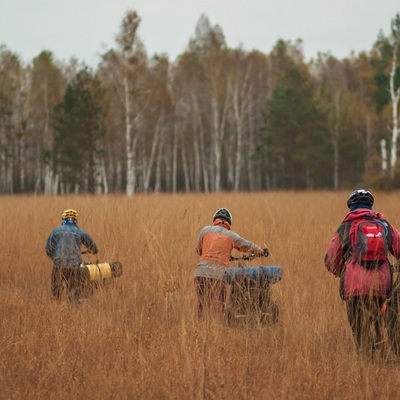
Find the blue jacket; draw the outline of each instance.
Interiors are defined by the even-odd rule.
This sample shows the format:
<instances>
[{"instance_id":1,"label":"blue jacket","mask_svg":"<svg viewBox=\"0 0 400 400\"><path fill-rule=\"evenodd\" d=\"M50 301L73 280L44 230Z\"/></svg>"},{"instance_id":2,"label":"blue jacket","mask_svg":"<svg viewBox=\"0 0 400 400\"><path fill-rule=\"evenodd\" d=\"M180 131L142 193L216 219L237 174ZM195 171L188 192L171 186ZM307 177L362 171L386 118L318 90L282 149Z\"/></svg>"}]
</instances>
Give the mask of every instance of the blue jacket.
<instances>
[{"instance_id":1,"label":"blue jacket","mask_svg":"<svg viewBox=\"0 0 400 400\"><path fill-rule=\"evenodd\" d=\"M81 254L81 246L82 244L87 247L90 253L95 254L99 252L96 244L91 237L91 236L84 231L73 224L63 224L53 230L47 240L45 249L48 256L53 260L53 264L55 268L72 268L77 267L82 263Z\"/></svg>"}]
</instances>

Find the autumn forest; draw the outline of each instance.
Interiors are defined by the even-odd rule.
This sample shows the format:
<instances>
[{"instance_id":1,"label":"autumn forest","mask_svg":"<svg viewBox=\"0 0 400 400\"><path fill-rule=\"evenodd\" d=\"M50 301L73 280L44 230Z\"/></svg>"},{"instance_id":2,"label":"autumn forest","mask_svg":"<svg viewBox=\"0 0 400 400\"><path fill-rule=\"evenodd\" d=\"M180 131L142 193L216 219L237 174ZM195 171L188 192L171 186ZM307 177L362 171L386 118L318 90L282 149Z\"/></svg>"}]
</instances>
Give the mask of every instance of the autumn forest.
<instances>
[{"instance_id":1,"label":"autumn forest","mask_svg":"<svg viewBox=\"0 0 400 400\"><path fill-rule=\"evenodd\" d=\"M399 130L400 70L400 14L393 17L390 36L379 35L369 51L338 59L332 54L320 53L315 59L305 62L301 38L294 41L278 40L269 54L227 47L222 27L212 26L205 14L200 17L185 51L173 62L164 54L148 55L140 36L141 13L130 9L121 22L114 47L103 54L96 69L75 59L62 63L50 51L44 51L26 65L6 44L0 45L0 194L29 193L44 194L95 193L158 193L281 190L340 190L360 184L379 189L396 189L400 187L397 141Z\"/></svg>"}]
</instances>

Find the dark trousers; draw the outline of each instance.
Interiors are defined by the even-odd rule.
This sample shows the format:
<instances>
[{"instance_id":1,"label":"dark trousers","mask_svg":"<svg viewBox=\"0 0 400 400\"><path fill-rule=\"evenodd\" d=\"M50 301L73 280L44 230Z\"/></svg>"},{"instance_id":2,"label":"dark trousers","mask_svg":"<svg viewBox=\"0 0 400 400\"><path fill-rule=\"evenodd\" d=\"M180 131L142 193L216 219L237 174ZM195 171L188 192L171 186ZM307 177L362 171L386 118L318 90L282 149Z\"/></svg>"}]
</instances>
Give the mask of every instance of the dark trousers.
<instances>
[{"instance_id":1,"label":"dark trousers","mask_svg":"<svg viewBox=\"0 0 400 400\"><path fill-rule=\"evenodd\" d=\"M226 287L223 281L211 278L201 277L195 277L194 282L197 294L198 300L198 315L199 319L203 318L206 311L210 312L223 322L224 317L224 313L226 294Z\"/></svg>"},{"instance_id":2,"label":"dark trousers","mask_svg":"<svg viewBox=\"0 0 400 400\"><path fill-rule=\"evenodd\" d=\"M358 297L349 298L346 302L347 312L349 322L358 350L364 351L366 346L368 351L370 346L373 346L382 341L382 333L383 315L381 312L381 308L384 302L384 299L379 297L360 296Z\"/></svg>"},{"instance_id":3,"label":"dark trousers","mask_svg":"<svg viewBox=\"0 0 400 400\"><path fill-rule=\"evenodd\" d=\"M68 300L78 300L84 294L86 283L86 277L81 268L79 267L77 268L53 268L51 279L51 289L52 297L56 300L61 300L64 286L65 285Z\"/></svg>"}]
</instances>

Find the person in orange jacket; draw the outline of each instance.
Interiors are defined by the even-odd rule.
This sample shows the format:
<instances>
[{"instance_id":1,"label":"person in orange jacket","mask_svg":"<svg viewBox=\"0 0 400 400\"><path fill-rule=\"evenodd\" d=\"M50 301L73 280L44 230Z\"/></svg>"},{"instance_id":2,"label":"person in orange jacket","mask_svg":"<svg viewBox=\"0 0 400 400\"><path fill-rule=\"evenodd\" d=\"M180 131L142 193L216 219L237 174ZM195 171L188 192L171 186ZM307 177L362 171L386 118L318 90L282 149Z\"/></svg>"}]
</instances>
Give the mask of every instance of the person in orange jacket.
<instances>
[{"instance_id":1,"label":"person in orange jacket","mask_svg":"<svg viewBox=\"0 0 400 400\"><path fill-rule=\"evenodd\" d=\"M268 256L269 252L267 248L263 248L243 238L231 230L232 218L230 211L226 208L220 208L215 213L213 217L213 225L204 227L199 234L197 242L196 251L200 257L196 269L194 281L198 298L198 317L202 317L206 308L211 309L222 321L223 317L226 294L226 288L224 282L225 268L229 266L230 258L232 250L236 249L242 252L254 254L256 256Z\"/></svg>"}]
</instances>

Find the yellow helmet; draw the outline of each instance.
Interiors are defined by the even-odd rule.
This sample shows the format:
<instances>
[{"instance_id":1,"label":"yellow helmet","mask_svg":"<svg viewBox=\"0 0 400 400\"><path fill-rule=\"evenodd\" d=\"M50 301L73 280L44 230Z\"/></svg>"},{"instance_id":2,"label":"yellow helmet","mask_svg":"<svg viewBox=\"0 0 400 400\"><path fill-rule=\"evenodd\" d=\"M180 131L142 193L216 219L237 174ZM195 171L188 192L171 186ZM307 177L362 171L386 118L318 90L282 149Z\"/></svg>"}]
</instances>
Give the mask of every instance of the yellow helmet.
<instances>
[{"instance_id":1,"label":"yellow helmet","mask_svg":"<svg viewBox=\"0 0 400 400\"><path fill-rule=\"evenodd\" d=\"M77 211L76 211L72 209L66 209L62 214L62 219L71 219L77 221L78 217Z\"/></svg>"}]
</instances>

